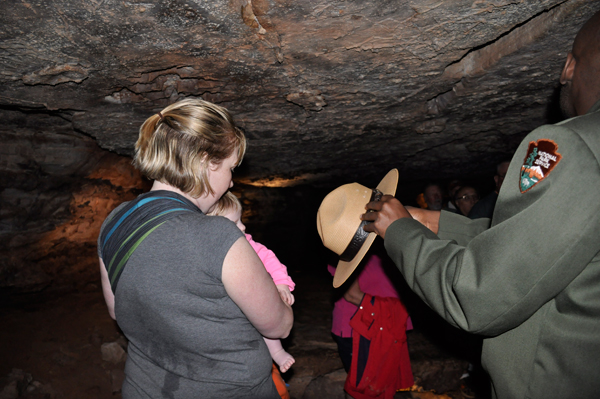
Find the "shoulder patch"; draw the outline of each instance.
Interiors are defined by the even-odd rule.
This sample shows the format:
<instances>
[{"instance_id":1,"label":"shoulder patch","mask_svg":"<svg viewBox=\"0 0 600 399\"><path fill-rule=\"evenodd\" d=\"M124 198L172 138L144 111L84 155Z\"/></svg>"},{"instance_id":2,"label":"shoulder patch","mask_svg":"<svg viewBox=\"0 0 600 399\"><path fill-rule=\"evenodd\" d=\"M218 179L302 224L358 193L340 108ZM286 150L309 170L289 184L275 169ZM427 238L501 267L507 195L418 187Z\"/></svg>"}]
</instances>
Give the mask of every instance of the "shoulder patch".
<instances>
[{"instance_id":1,"label":"shoulder patch","mask_svg":"<svg viewBox=\"0 0 600 399\"><path fill-rule=\"evenodd\" d=\"M541 139L536 142L530 142L528 147L527 154L522 166L519 183L521 193L525 193L546 177L560 161L562 157L557 151L559 146L553 140L545 139Z\"/></svg>"}]
</instances>

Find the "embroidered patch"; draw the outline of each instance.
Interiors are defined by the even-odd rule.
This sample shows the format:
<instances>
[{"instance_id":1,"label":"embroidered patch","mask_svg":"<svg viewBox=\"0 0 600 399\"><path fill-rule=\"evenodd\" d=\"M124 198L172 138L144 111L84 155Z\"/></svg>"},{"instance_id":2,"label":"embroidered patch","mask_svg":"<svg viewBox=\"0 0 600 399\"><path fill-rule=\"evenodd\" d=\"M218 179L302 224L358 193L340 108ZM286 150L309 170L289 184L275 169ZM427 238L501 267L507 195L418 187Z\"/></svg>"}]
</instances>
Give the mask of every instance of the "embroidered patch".
<instances>
[{"instance_id":1,"label":"embroidered patch","mask_svg":"<svg viewBox=\"0 0 600 399\"><path fill-rule=\"evenodd\" d=\"M536 142L530 142L525 160L521 170L520 183L519 183L521 193L525 193L546 177L560 161L562 157L557 151L559 146L552 140L545 139L541 139Z\"/></svg>"}]
</instances>

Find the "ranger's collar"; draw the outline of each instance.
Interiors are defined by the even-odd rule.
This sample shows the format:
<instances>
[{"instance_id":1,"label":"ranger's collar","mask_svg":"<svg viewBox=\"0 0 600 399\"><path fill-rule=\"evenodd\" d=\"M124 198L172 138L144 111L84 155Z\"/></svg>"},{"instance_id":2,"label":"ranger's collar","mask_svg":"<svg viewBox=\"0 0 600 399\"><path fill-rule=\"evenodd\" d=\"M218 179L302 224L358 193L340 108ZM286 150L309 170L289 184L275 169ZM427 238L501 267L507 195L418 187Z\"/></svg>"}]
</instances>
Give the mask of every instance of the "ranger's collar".
<instances>
[{"instance_id":1,"label":"ranger's collar","mask_svg":"<svg viewBox=\"0 0 600 399\"><path fill-rule=\"evenodd\" d=\"M587 114L600 110L600 99L589 109L591 110L588 110Z\"/></svg>"}]
</instances>

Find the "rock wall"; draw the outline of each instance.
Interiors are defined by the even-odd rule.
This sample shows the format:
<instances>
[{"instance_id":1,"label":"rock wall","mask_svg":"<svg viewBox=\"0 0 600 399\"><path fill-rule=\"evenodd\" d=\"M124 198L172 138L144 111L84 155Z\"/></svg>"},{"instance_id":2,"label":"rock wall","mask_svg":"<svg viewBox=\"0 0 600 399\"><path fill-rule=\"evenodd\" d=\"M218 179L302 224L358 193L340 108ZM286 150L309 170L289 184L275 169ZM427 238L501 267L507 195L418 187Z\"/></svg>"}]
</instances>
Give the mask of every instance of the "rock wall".
<instances>
[{"instance_id":1,"label":"rock wall","mask_svg":"<svg viewBox=\"0 0 600 399\"><path fill-rule=\"evenodd\" d=\"M0 148L0 197L2 221L0 231L0 291L5 294L24 292L36 292L46 289L80 289L91 283L97 283L99 278L96 251L96 240L101 223L109 212L119 203L146 189L148 185L132 167L130 158L114 154L100 148L95 141L73 130L71 123L58 116L41 113L25 113L14 110L3 110L0 116L5 123L0 127L0 139L3 144ZM18 126L18 133L14 132L12 125Z\"/></svg>"},{"instance_id":2,"label":"rock wall","mask_svg":"<svg viewBox=\"0 0 600 399\"><path fill-rule=\"evenodd\" d=\"M100 148L94 140L72 129L71 123L60 116L43 113L27 113L17 110L2 110L0 116L6 123L0 127L0 195L2 221L0 225L0 296L48 291L81 290L98 287L99 281L96 240L102 223L110 211L120 203L131 199L150 188L150 183L133 168L130 158ZM240 185L234 186L234 191L244 203L244 219L250 232L257 240L268 243L288 260L301 258L308 246L314 247L319 244L314 221L317 208L325 191L307 186L272 188ZM18 126L18 135L14 131L13 126Z\"/></svg>"},{"instance_id":3,"label":"rock wall","mask_svg":"<svg viewBox=\"0 0 600 399\"><path fill-rule=\"evenodd\" d=\"M577 30L600 6L599 0L464 0L442 1L436 0L362 1L316 0L293 2L288 0L128 1L75 2L67 0L39 0L1 3L0 83L3 87L0 105L28 111L54 113L71 122L74 130L95 138L102 148L131 156L138 128L147 117L176 100L193 95L229 107L252 141L242 173L245 184L270 185L274 177L280 184L329 182L336 178L372 179L397 165L404 180L462 173L470 176L492 168L496 160L509 156L525 133L556 116L548 109L562 65Z\"/></svg>"},{"instance_id":4,"label":"rock wall","mask_svg":"<svg viewBox=\"0 0 600 399\"><path fill-rule=\"evenodd\" d=\"M0 141L0 291L10 293L81 287L97 283L95 241L101 221L116 204L132 198L149 186L129 165L139 126L150 115L182 97L201 97L228 107L249 139L248 153L235 179L250 232L266 243L296 255L319 244L314 228L314 215L321 198L335 186L355 180L369 186L394 166L399 168L403 196L428 179L483 178L492 173L496 162L509 156L523 136L538 125L561 119L554 106L561 66L579 26L600 7L600 0L526 0L508 1L368 0L359 2L326 0L295 2L287 0L96 1L38 0L0 3Z\"/></svg>"}]
</instances>

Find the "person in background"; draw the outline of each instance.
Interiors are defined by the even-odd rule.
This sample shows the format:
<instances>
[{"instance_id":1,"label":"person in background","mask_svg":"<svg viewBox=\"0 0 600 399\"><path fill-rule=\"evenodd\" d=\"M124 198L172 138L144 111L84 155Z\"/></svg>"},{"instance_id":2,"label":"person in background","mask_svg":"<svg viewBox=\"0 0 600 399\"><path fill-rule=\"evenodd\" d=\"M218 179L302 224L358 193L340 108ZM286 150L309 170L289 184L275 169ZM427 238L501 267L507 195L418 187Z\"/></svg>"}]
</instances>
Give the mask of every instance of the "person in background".
<instances>
[{"instance_id":1,"label":"person in background","mask_svg":"<svg viewBox=\"0 0 600 399\"><path fill-rule=\"evenodd\" d=\"M443 205L443 197L444 197L442 188L439 184L432 182L433 183L428 183L425 187L423 191L424 200L427 205L426 209L433 210L441 210Z\"/></svg>"},{"instance_id":2,"label":"person in background","mask_svg":"<svg viewBox=\"0 0 600 399\"><path fill-rule=\"evenodd\" d=\"M468 186L461 186L457 191L455 195L454 200L459 212L458 213L465 216L469 215L469 213L474 205L479 201L479 196L477 191L474 187Z\"/></svg>"},{"instance_id":3,"label":"person in background","mask_svg":"<svg viewBox=\"0 0 600 399\"><path fill-rule=\"evenodd\" d=\"M400 390L412 390L414 382L410 363L406 333L408 313L385 269L381 257L373 255L384 250L370 252L376 234L365 234L359 218L368 201L379 198L384 194L394 195L397 186L398 169L391 169L374 190L358 183L345 184L330 192L323 200L317 213L317 229L324 245L338 256L336 266L327 266L333 277L333 288L340 288L344 295L334 304L332 332L337 343L342 361L348 373L344 387L346 397L361 399L383 398L390 399ZM352 276L353 281L346 282Z\"/></svg>"},{"instance_id":4,"label":"person in background","mask_svg":"<svg viewBox=\"0 0 600 399\"><path fill-rule=\"evenodd\" d=\"M600 203L598 196L600 185L600 11L594 14L578 32L561 74L561 107L568 119L558 124L541 126L526 136L515 152L497 201L491 226L488 219L472 219L449 213L412 208L408 210L390 194L367 204L367 211L361 217L366 232L375 232L384 238L386 250L413 290L442 317L455 326L484 336L482 363L491 378L493 398L504 399L536 398L597 398L600 391L600 283Z\"/></svg>"},{"instance_id":5,"label":"person in background","mask_svg":"<svg viewBox=\"0 0 600 399\"><path fill-rule=\"evenodd\" d=\"M338 351L346 372L350 372L352 357L352 328L350 324L351 318L356 312L363 298L365 293L375 296L400 299L400 296L394 284L390 279L384 267L381 257L374 253L367 256L357 271L352 281L345 285L345 293L335 302L332 317L332 335L338 347ZM412 323L409 316L406 321L406 326L403 326L407 331L412 330ZM333 277L336 269L333 265L328 265L328 270ZM367 359L363 359L364 363L361 367L365 366ZM405 367L411 367L409 362ZM387 257L384 253L383 256Z\"/></svg>"},{"instance_id":6,"label":"person in background","mask_svg":"<svg viewBox=\"0 0 600 399\"><path fill-rule=\"evenodd\" d=\"M461 180L456 179L449 182L447 191L448 193L448 199L446 205L443 209L445 209L451 212L457 213L458 209L454 201L456 193L464 184Z\"/></svg>"},{"instance_id":7,"label":"person in background","mask_svg":"<svg viewBox=\"0 0 600 399\"><path fill-rule=\"evenodd\" d=\"M263 337L286 338L294 324L291 306L282 300L271 278L241 231L229 220L204 215L232 185L232 171L242 161L247 141L225 108L197 99L186 99L168 106L143 122L135 148L134 165L153 182L151 191L118 206L103 223L98 241L98 250L102 287L110 315L115 319L129 342L122 394L123 399L153 398L196 399L262 398L280 399L271 375L273 364Z\"/></svg>"},{"instance_id":8,"label":"person in background","mask_svg":"<svg viewBox=\"0 0 600 399\"><path fill-rule=\"evenodd\" d=\"M470 219L485 218L492 219L494 209L500 190L508 169L510 162L508 159L497 164L496 169L496 173L494 177L495 185L495 190L480 200L473 206L468 215Z\"/></svg>"}]
</instances>

